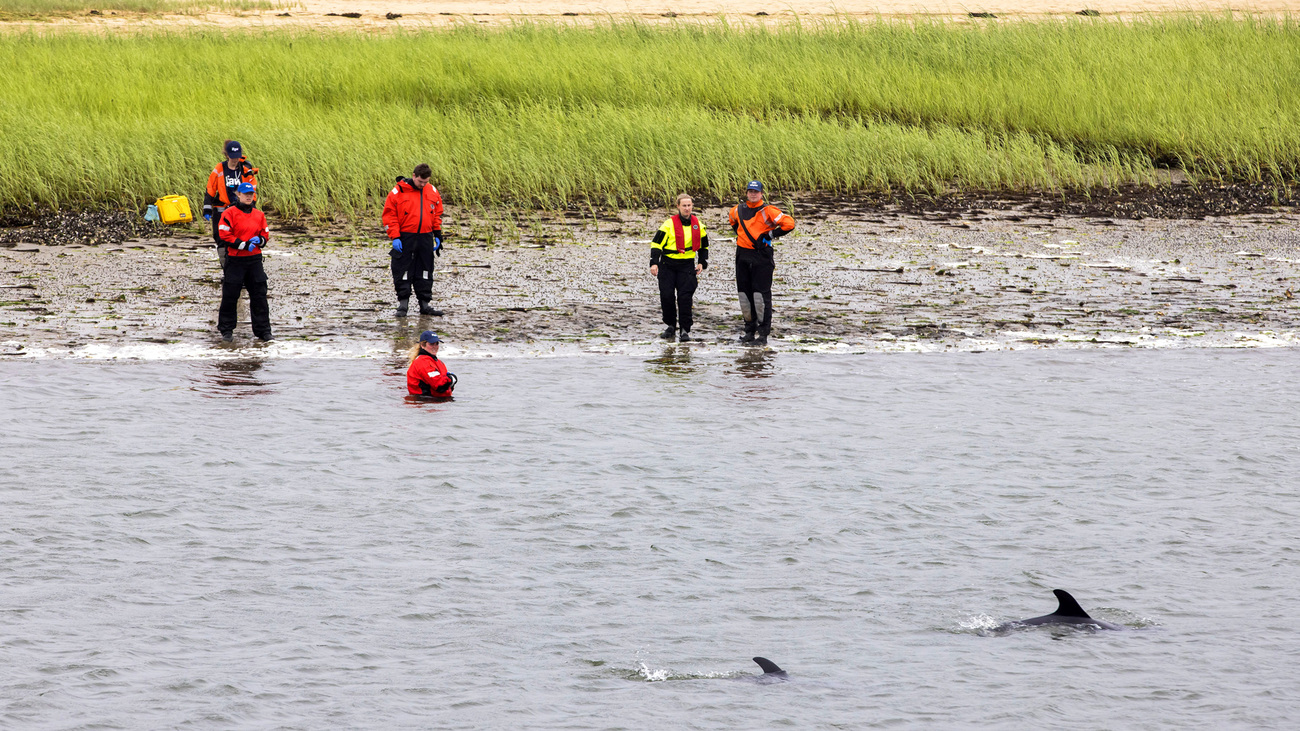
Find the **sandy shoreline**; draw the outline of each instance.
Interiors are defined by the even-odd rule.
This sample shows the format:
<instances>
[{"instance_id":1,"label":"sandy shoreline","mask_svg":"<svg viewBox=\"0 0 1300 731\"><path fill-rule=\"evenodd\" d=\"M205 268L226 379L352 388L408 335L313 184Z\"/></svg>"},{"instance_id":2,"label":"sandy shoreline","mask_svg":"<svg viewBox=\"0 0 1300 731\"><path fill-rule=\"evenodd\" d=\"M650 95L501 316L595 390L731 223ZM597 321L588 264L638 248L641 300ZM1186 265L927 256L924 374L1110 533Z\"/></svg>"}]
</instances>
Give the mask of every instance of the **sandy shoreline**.
<instances>
[{"instance_id":1,"label":"sandy shoreline","mask_svg":"<svg viewBox=\"0 0 1300 731\"><path fill-rule=\"evenodd\" d=\"M525 20L542 20L584 24L616 18L633 19L649 23L712 21L721 16L766 24L847 16L861 19L927 17L979 22L971 13L987 13L1001 19L1037 19L1074 16L1084 10L1099 12L1100 17L1129 19L1152 14L1197 13L1280 17L1300 11L1300 0L1255 0L1245 3L1217 0L1193 3L1170 0L991 0L966 3L926 3L913 0L880 0L833 2L822 0L783 0L779 3L727 0L630 0L621 3L604 0L454 0L434 3L421 0L309 0L285 3L275 10L214 12L187 14L145 14L116 11L79 12L37 19L11 18L0 20L0 29L21 30L29 27L71 30L126 31L141 29L280 27L381 30L427 27L448 27L467 24L497 25Z\"/></svg>"},{"instance_id":2,"label":"sandy shoreline","mask_svg":"<svg viewBox=\"0 0 1300 731\"><path fill-rule=\"evenodd\" d=\"M830 214L796 206L800 227L778 248L773 345L776 349L979 350L1033 347L1205 347L1300 344L1300 216L1291 210L1201 219L1120 220L1032 213L1018 207L941 216L882 210ZM395 319L386 241L273 228L267 263L273 324L280 343L369 342L401 347L423 328L434 328L459 344L598 350L653 344L660 325L656 287L647 272L649 235L667 213L622 214L605 220L561 218L488 234L489 224L463 221L450 209L448 252L438 260L433 300L445 317ZM219 273L211 243L196 234L92 246L40 246L28 242L0 250L0 352L12 357L38 353L75 355L94 344L100 353L131 344L214 347ZM733 347L740 325L733 275L734 244L715 233L714 258L696 296L696 347ZM235 348L253 347L243 303ZM705 224L719 232L726 211L718 206L704 210Z\"/></svg>"}]
</instances>

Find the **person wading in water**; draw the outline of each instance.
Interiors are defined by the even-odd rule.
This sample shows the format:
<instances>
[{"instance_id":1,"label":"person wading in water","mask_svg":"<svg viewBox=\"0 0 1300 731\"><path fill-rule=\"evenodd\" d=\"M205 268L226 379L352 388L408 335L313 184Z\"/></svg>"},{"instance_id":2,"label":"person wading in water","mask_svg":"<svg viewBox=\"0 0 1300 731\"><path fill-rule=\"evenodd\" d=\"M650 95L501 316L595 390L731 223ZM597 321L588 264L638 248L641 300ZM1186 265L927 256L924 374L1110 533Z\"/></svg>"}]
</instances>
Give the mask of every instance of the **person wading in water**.
<instances>
[{"instance_id":1,"label":"person wading in water","mask_svg":"<svg viewBox=\"0 0 1300 731\"><path fill-rule=\"evenodd\" d=\"M225 209L218 226L218 233L226 248L226 262L223 268L222 294L217 325L223 340L229 342L233 340L233 331L237 323L237 304L241 289L247 289L252 326L255 336L264 341L272 340L267 296L268 286L263 263L262 250L269 238L266 218L262 211L254 208L255 188L251 183L241 183L237 190L237 203Z\"/></svg>"},{"instance_id":2,"label":"person wading in water","mask_svg":"<svg viewBox=\"0 0 1300 731\"><path fill-rule=\"evenodd\" d=\"M693 214L693 199L684 193L677 197L677 213L662 224L651 242L650 274L658 279L663 320L667 327L659 337L672 341L680 328L680 342L691 341L693 295L698 285L697 277L708 265L708 235L698 217Z\"/></svg>"},{"instance_id":3,"label":"person wading in water","mask_svg":"<svg viewBox=\"0 0 1300 731\"><path fill-rule=\"evenodd\" d=\"M736 277L741 310L745 321L745 333L740 342L746 344L765 345L771 329L772 313L771 287L774 269L773 241L794 229L795 221L774 206L766 204L763 197L763 184L755 179L748 184L745 201L729 211L729 223L737 234Z\"/></svg>"},{"instance_id":4,"label":"person wading in water","mask_svg":"<svg viewBox=\"0 0 1300 731\"><path fill-rule=\"evenodd\" d=\"M436 357L441 339L432 331L424 331L420 337L419 343L410 350L407 377L408 394L413 395L431 397L451 397L456 383L456 376L448 372L445 364Z\"/></svg>"}]
</instances>

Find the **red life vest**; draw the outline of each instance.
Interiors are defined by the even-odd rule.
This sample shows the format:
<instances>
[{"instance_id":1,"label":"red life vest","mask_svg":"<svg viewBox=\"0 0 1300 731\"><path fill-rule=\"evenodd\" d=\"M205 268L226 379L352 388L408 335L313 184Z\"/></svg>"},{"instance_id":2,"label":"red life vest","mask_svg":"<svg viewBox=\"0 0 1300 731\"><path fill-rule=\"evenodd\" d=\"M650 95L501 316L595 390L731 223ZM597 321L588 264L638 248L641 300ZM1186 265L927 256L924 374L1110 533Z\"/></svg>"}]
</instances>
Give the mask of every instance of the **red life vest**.
<instances>
[{"instance_id":1,"label":"red life vest","mask_svg":"<svg viewBox=\"0 0 1300 731\"><path fill-rule=\"evenodd\" d=\"M684 227L680 215L674 215L672 218L674 226L674 232L676 245L678 254L685 252L685 244ZM691 250L698 252L701 244L700 224L697 216L692 215L690 220L691 224Z\"/></svg>"}]
</instances>

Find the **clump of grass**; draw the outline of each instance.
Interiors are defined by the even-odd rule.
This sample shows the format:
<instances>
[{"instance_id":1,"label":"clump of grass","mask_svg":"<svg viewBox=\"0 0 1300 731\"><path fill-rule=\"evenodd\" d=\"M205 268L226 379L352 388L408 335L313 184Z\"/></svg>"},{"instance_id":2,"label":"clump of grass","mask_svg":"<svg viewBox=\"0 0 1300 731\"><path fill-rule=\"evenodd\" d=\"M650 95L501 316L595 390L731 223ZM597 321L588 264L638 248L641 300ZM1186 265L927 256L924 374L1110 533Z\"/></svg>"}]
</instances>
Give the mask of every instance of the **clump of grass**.
<instances>
[{"instance_id":1,"label":"clump of grass","mask_svg":"<svg viewBox=\"0 0 1300 731\"><path fill-rule=\"evenodd\" d=\"M460 203L539 207L658 204L681 190L727 198L753 176L780 188L844 193L888 189L935 192L954 188L1055 190L1154 181L1158 166L1180 167L1195 178L1288 182L1300 171L1300 30L1291 20L1180 17L1132 22L1058 21L969 26L938 21L907 24L840 21L775 30L722 24L652 27L623 21L594 27L527 24L492 30L468 27L377 36L279 31L141 33L137 35L9 34L0 39L0 64L7 72L0 94L0 121L9 150L0 159L0 209L139 204L167 192L197 195L225 137L240 139L263 171L264 201L288 214L372 213L396 176L427 160L443 193Z\"/></svg>"}]
</instances>

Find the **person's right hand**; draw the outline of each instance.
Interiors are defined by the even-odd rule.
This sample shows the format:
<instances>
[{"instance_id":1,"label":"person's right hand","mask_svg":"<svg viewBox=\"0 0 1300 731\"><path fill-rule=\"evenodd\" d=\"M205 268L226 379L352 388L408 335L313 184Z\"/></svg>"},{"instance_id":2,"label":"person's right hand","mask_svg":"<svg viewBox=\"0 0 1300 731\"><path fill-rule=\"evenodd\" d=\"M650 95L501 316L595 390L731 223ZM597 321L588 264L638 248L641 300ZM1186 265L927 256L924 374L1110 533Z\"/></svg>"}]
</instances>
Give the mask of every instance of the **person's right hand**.
<instances>
[{"instance_id":1,"label":"person's right hand","mask_svg":"<svg viewBox=\"0 0 1300 731\"><path fill-rule=\"evenodd\" d=\"M212 218L212 214L210 213L204 213L203 218L206 222L210 222Z\"/></svg>"},{"instance_id":2,"label":"person's right hand","mask_svg":"<svg viewBox=\"0 0 1300 731\"><path fill-rule=\"evenodd\" d=\"M400 238L394 238L392 241L392 247L395 252L402 253L402 243Z\"/></svg>"},{"instance_id":3,"label":"person's right hand","mask_svg":"<svg viewBox=\"0 0 1300 731\"><path fill-rule=\"evenodd\" d=\"M263 238L259 236L255 236L249 239L249 244L253 246L260 246L263 242Z\"/></svg>"},{"instance_id":4,"label":"person's right hand","mask_svg":"<svg viewBox=\"0 0 1300 731\"><path fill-rule=\"evenodd\" d=\"M650 268L650 273L653 277L658 275L658 266L656 265L651 265Z\"/></svg>"}]
</instances>

